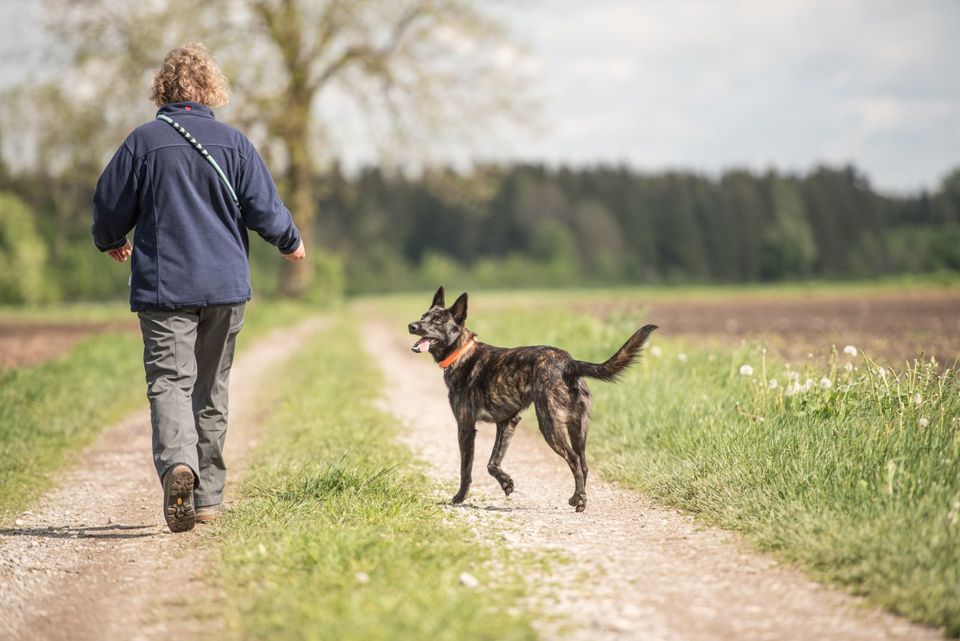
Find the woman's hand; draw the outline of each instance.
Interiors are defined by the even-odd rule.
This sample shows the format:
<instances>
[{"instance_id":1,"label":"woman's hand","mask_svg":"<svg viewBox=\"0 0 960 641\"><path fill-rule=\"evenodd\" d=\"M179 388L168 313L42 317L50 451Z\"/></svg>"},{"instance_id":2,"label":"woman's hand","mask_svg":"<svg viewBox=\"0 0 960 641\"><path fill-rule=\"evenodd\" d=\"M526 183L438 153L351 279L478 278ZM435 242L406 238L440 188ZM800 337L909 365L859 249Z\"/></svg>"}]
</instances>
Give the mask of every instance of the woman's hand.
<instances>
[{"instance_id":1,"label":"woman's hand","mask_svg":"<svg viewBox=\"0 0 960 641\"><path fill-rule=\"evenodd\" d=\"M129 259L132 254L132 246L128 239L124 246L114 249L108 250L107 253L116 261L121 263Z\"/></svg>"},{"instance_id":2,"label":"woman's hand","mask_svg":"<svg viewBox=\"0 0 960 641\"><path fill-rule=\"evenodd\" d=\"M305 249L302 239L296 250L290 253L284 254L282 253L283 258L289 262L299 262L305 259Z\"/></svg>"}]
</instances>

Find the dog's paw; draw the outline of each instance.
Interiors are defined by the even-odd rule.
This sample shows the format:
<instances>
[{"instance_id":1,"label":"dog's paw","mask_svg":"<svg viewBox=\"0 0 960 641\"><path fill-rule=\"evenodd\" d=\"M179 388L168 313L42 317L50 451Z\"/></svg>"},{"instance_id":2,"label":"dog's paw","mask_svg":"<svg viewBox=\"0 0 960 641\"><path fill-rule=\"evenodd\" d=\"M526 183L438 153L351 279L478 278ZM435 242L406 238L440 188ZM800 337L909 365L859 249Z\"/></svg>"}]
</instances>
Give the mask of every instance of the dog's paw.
<instances>
[{"instance_id":1,"label":"dog's paw","mask_svg":"<svg viewBox=\"0 0 960 641\"><path fill-rule=\"evenodd\" d=\"M510 478L508 476L506 480L501 482L501 486L505 494L505 496L509 496L514 490L514 481Z\"/></svg>"},{"instance_id":2,"label":"dog's paw","mask_svg":"<svg viewBox=\"0 0 960 641\"><path fill-rule=\"evenodd\" d=\"M586 499L585 495L579 493L575 493L568 501L569 505L574 506L577 513L578 512L584 512L586 504Z\"/></svg>"},{"instance_id":3,"label":"dog's paw","mask_svg":"<svg viewBox=\"0 0 960 641\"><path fill-rule=\"evenodd\" d=\"M455 505L460 504L465 500L466 494L462 494L458 493L458 494L454 496L451 500L451 503Z\"/></svg>"}]
</instances>

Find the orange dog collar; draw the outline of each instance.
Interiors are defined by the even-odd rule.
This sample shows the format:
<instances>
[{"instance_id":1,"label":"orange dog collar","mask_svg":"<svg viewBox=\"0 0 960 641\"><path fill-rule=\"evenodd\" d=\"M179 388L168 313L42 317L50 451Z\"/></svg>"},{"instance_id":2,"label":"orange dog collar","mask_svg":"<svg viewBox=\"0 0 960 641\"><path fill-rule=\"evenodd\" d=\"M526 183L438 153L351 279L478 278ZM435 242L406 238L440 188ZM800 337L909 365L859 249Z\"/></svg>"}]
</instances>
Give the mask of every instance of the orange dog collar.
<instances>
[{"instance_id":1,"label":"orange dog collar","mask_svg":"<svg viewBox=\"0 0 960 641\"><path fill-rule=\"evenodd\" d=\"M477 338L474 334L468 342L456 350L440 362L438 366L442 369L445 369L451 365L461 357L473 349L476 345Z\"/></svg>"}]
</instances>

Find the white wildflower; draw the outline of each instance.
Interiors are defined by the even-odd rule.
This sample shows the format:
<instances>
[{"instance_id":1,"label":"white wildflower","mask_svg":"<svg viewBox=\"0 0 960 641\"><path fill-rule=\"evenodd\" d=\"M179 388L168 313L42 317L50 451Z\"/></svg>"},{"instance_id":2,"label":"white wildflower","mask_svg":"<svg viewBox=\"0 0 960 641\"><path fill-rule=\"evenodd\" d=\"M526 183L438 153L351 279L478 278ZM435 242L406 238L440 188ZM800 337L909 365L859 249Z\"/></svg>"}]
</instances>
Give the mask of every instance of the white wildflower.
<instances>
[{"instance_id":1,"label":"white wildflower","mask_svg":"<svg viewBox=\"0 0 960 641\"><path fill-rule=\"evenodd\" d=\"M778 380L776 379L771 379L768 383L768 389L773 390L777 389L779 385Z\"/></svg>"},{"instance_id":2,"label":"white wildflower","mask_svg":"<svg viewBox=\"0 0 960 641\"><path fill-rule=\"evenodd\" d=\"M798 382L794 382L786 387L785 392L786 396L794 396L799 394L804 391L802 386Z\"/></svg>"},{"instance_id":3,"label":"white wildflower","mask_svg":"<svg viewBox=\"0 0 960 641\"><path fill-rule=\"evenodd\" d=\"M800 377L800 376L799 372L795 371L789 371L788 376L789 380L794 381L798 381Z\"/></svg>"},{"instance_id":4,"label":"white wildflower","mask_svg":"<svg viewBox=\"0 0 960 641\"><path fill-rule=\"evenodd\" d=\"M815 384L813 380L809 378L804 381L803 387L803 391L808 391L813 388L814 384Z\"/></svg>"},{"instance_id":5,"label":"white wildflower","mask_svg":"<svg viewBox=\"0 0 960 641\"><path fill-rule=\"evenodd\" d=\"M847 372L852 372L854 369L853 363L847 362L844 366L844 370Z\"/></svg>"},{"instance_id":6,"label":"white wildflower","mask_svg":"<svg viewBox=\"0 0 960 641\"><path fill-rule=\"evenodd\" d=\"M919 427L924 428L928 427L929 423L929 421L926 417L921 417L918 421L918 423Z\"/></svg>"},{"instance_id":7,"label":"white wildflower","mask_svg":"<svg viewBox=\"0 0 960 641\"><path fill-rule=\"evenodd\" d=\"M822 377L819 382L820 387L824 390L828 390L832 388L833 384L831 380L826 377Z\"/></svg>"},{"instance_id":8,"label":"white wildflower","mask_svg":"<svg viewBox=\"0 0 960 641\"><path fill-rule=\"evenodd\" d=\"M742 376L746 376L748 377L753 375L754 371L753 367L748 364L742 364L739 369L739 374Z\"/></svg>"},{"instance_id":9,"label":"white wildflower","mask_svg":"<svg viewBox=\"0 0 960 641\"><path fill-rule=\"evenodd\" d=\"M917 393L912 397L912 401L914 405L921 405L922 403L922 398L921 394Z\"/></svg>"},{"instance_id":10,"label":"white wildflower","mask_svg":"<svg viewBox=\"0 0 960 641\"><path fill-rule=\"evenodd\" d=\"M364 572L357 572L355 575L355 579L357 583L361 584L365 584L369 583L370 579L369 575Z\"/></svg>"},{"instance_id":11,"label":"white wildflower","mask_svg":"<svg viewBox=\"0 0 960 641\"><path fill-rule=\"evenodd\" d=\"M843 348L843 353L852 357L858 356L858 349L852 345L848 345Z\"/></svg>"},{"instance_id":12,"label":"white wildflower","mask_svg":"<svg viewBox=\"0 0 960 641\"><path fill-rule=\"evenodd\" d=\"M688 358L686 354L682 352L680 353L679 353L677 357L680 362L687 362Z\"/></svg>"},{"instance_id":13,"label":"white wildflower","mask_svg":"<svg viewBox=\"0 0 960 641\"><path fill-rule=\"evenodd\" d=\"M662 350L659 346L655 345L650 348L650 354L655 357L661 357L662 355Z\"/></svg>"},{"instance_id":14,"label":"white wildflower","mask_svg":"<svg viewBox=\"0 0 960 641\"><path fill-rule=\"evenodd\" d=\"M480 584L479 580L471 574L464 572L459 575L459 581L461 585L470 589L477 588Z\"/></svg>"}]
</instances>

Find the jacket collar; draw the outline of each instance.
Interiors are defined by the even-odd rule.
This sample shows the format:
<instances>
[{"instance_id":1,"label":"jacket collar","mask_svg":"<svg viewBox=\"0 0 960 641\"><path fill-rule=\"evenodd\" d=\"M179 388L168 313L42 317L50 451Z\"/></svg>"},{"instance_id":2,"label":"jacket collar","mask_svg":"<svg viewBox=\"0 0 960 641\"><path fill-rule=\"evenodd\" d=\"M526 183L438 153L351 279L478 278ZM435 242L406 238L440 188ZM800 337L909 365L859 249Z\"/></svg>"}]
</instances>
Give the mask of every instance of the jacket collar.
<instances>
[{"instance_id":1,"label":"jacket collar","mask_svg":"<svg viewBox=\"0 0 960 641\"><path fill-rule=\"evenodd\" d=\"M186 114L215 119L214 113L211 108L203 104L191 101L185 101L166 104L160 107L157 114L162 114L170 117L186 115Z\"/></svg>"}]
</instances>

